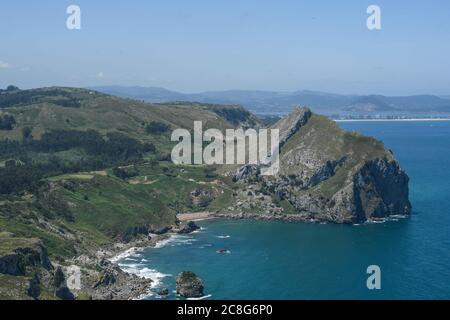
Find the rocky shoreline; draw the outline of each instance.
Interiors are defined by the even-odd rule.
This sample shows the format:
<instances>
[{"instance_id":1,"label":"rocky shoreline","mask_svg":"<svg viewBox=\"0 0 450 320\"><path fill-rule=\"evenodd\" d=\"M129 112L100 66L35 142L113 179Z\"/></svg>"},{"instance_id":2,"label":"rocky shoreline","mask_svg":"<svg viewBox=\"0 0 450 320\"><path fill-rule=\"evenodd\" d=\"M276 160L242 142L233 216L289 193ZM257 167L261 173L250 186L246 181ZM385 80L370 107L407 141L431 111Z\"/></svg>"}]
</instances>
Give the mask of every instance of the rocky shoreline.
<instances>
[{"instance_id":1,"label":"rocky shoreline","mask_svg":"<svg viewBox=\"0 0 450 320\"><path fill-rule=\"evenodd\" d=\"M183 234L188 234L200 228L194 222L190 221L179 227L168 226L159 230L162 234L150 234L146 237L141 237L138 239L126 243L120 242L103 247L98 250L96 254L97 259L100 259L108 268L113 270L117 273L118 268L120 275L125 280L120 283L106 283L110 286L108 291L114 293L113 295L106 293L98 289L100 296L96 294L95 298L114 300L116 299L123 300L139 300L144 298L150 294L154 280L131 273L125 271L120 268L118 261L127 257L135 253L151 247L155 247L163 241L167 240L176 235ZM117 295L117 292L122 293Z\"/></svg>"},{"instance_id":2,"label":"rocky shoreline","mask_svg":"<svg viewBox=\"0 0 450 320\"><path fill-rule=\"evenodd\" d=\"M129 242L119 242L102 247L92 254L83 254L71 260L71 266L67 267L63 267L63 272L66 278L68 288L73 294L75 298L98 300L131 300L140 299L148 294L151 288L153 279L143 278L125 271L119 266L117 262L120 258L137 251L154 246L159 242L167 238L167 235L154 235L150 237L140 237ZM72 270L78 270L78 274L70 271Z\"/></svg>"},{"instance_id":3,"label":"rocky shoreline","mask_svg":"<svg viewBox=\"0 0 450 320\"><path fill-rule=\"evenodd\" d=\"M295 214L282 214L276 215L270 214L250 213L238 212L240 213L232 212L219 212L215 213L211 213L208 217L208 219L218 218L225 219L240 220L244 219L249 220L272 221L293 222L298 222L310 224L341 224L352 225L356 226L361 224L353 221L349 220L338 222L331 221L326 219L316 218L309 215ZM387 221L400 219L407 218L409 215L393 215L382 218L376 218L374 217L366 220L363 224L378 223L382 223Z\"/></svg>"}]
</instances>

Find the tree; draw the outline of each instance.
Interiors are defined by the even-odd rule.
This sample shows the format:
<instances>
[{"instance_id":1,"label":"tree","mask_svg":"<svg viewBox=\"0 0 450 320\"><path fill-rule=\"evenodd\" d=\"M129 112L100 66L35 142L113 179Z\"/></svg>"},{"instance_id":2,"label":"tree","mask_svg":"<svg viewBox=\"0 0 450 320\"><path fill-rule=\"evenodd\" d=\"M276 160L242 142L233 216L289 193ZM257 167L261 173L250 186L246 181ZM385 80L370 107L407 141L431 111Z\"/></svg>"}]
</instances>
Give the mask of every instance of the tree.
<instances>
[{"instance_id":1,"label":"tree","mask_svg":"<svg viewBox=\"0 0 450 320\"><path fill-rule=\"evenodd\" d=\"M20 90L19 87L13 85L9 85L8 87L7 85L6 91L10 92L11 91L16 91Z\"/></svg>"},{"instance_id":2,"label":"tree","mask_svg":"<svg viewBox=\"0 0 450 320\"><path fill-rule=\"evenodd\" d=\"M24 142L26 142L33 139L32 133L32 129L29 127L24 127L22 130L22 137Z\"/></svg>"},{"instance_id":3,"label":"tree","mask_svg":"<svg viewBox=\"0 0 450 320\"><path fill-rule=\"evenodd\" d=\"M159 135L169 131L170 127L170 126L164 123L155 121L153 121L147 125L145 129L148 134L157 134Z\"/></svg>"},{"instance_id":4,"label":"tree","mask_svg":"<svg viewBox=\"0 0 450 320\"><path fill-rule=\"evenodd\" d=\"M0 117L0 130L13 130L14 127L16 123L14 116L6 114L6 115Z\"/></svg>"}]
</instances>

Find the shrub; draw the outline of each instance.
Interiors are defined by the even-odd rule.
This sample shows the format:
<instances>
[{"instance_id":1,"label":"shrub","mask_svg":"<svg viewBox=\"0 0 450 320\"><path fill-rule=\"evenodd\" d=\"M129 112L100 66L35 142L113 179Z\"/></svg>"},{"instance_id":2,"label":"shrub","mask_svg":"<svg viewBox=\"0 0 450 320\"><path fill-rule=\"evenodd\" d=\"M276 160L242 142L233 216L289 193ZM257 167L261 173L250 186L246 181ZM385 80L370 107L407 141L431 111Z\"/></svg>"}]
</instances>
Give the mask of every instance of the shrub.
<instances>
[{"instance_id":1,"label":"shrub","mask_svg":"<svg viewBox=\"0 0 450 320\"><path fill-rule=\"evenodd\" d=\"M155 121L153 121L147 125L145 129L148 134L157 134L159 135L169 131L170 130L170 126L164 123Z\"/></svg>"}]
</instances>

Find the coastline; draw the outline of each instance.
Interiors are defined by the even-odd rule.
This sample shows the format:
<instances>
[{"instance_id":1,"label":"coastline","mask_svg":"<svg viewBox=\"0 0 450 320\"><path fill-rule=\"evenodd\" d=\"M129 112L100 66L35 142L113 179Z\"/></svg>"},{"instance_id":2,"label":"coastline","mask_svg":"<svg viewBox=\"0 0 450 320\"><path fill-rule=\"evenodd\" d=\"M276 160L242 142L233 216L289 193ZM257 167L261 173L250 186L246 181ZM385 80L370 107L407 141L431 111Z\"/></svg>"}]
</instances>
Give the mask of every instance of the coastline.
<instances>
[{"instance_id":1,"label":"coastline","mask_svg":"<svg viewBox=\"0 0 450 320\"><path fill-rule=\"evenodd\" d=\"M154 289L159 287L161 279L169 275L164 273L147 266L143 268L138 268L136 264L131 264L127 266L120 264L120 261L129 259L143 251L147 248L162 248L173 241L185 235L174 232L168 232L161 235L151 234L151 239L147 241L145 240L141 240L133 241L127 244L119 243L113 244L114 250L107 249L107 255L104 257L112 264L131 277L136 277L145 283L146 281L150 281L150 284L146 287L144 291L142 290L136 295L128 297L128 299L137 300L141 300L155 295Z\"/></svg>"}]
</instances>

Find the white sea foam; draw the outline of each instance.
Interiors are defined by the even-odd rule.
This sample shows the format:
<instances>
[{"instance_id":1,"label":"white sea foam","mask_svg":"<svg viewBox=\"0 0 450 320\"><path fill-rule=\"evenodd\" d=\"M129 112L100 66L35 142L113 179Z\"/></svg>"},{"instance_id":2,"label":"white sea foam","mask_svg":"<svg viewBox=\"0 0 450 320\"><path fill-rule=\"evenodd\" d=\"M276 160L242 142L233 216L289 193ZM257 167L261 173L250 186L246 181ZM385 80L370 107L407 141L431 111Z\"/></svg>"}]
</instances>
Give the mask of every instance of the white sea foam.
<instances>
[{"instance_id":1,"label":"white sea foam","mask_svg":"<svg viewBox=\"0 0 450 320\"><path fill-rule=\"evenodd\" d=\"M201 297L195 298L187 298L187 300L201 300L206 299L211 297L213 295L209 294L211 295L206 295Z\"/></svg>"},{"instance_id":2,"label":"white sea foam","mask_svg":"<svg viewBox=\"0 0 450 320\"><path fill-rule=\"evenodd\" d=\"M137 253L140 252L145 248L137 248L133 247L109 259L109 261L113 263L117 263L119 261L124 260L131 257L138 257L141 255Z\"/></svg>"},{"instance_id":3,"label":"white sea foam","mask_svg":"<svg viewBox=\"0 0 450 320\"><path fill-rule=\"evenodd\" d=\"M230 235L219 235L221 236L217 236L217 238L222 239L227 239L231 237Z\"/></svg>"},{"instance_id":4,"label":"white sea foam","mask_svg":"<svg viewBox=\"0 0 450 320\"><path fill-rule=\"evenodd\" d=\"M190 245L194 242L198 241L197 240L187 236L177 235L172 235L172 236L157 243L157 244L153 247L157 249L162 248L168 246Z\"/></svg>"},{"instance_id":5,"label":"white sea foam","mask_svg":"<svg viewBox=\"0 0 450 320\"><path fill-rule=\"evenodd\" d=\"M130 261L137 261L137 259L128 257L123 260Z\"/></svg>"},{"instance_id":6,"label":"white sea foam","mask_svg":"<svg viewBox=\"0 0 450 320\"><path fill-rule=\"evenodd\" d=\"M169 274L165 274L155 269L149 268L148 264L148 260L143 258L139 259L143 255L140 252L146 248L131 248L120 254L119 254L109 260L113 263L117 263L123 271L137 276L142 278L151 279L152 281L150 289L151 289L148 293L138 298L140 300L157 295L153 291L154 289L162 286L163 279L167 277L172 277L173 275ZM189 245L198 240L184 235L172 235L168 238L160 241L153 248L162 248L168 246ZM134 259L135 256L138 259Z\"/></svg>"},{"instance_id":7,"label":"white sea foam","mask_svg":"<svg viewBox=\"0 0 450 320\"><path fill-rule=\"evenodd\" d=\"M382 219L380 220L370 221L367 223L372 224L381 224L386 222L388 220L384 219Z\"/></svg>"},{"instance_id":8,"label":"white sea foam","mask_svg":"<svg viewBox=\"0 0 450 320\"><path fill-rule=\"evenodd\" d=\"M221 254L229 254L232 252L230 250L220 251L222 250L217 250L216 253Z\"/></svg>"},{"instance_id":9,"label":"white sea foam","mask_svg":"<svg viewBox=\"0 0 450 320\"><path fill-rule=\"evenodd\" d=\"M121 265L122 269L126 272L133 274L139 277L147 279L151 279L153 281L151 287L152 288L156 288L160 286L164 278L172 276L171 274L165 274L158 271L157 270L146 267L141 268L135 265Z\"/></svg>"}]
</instances>

